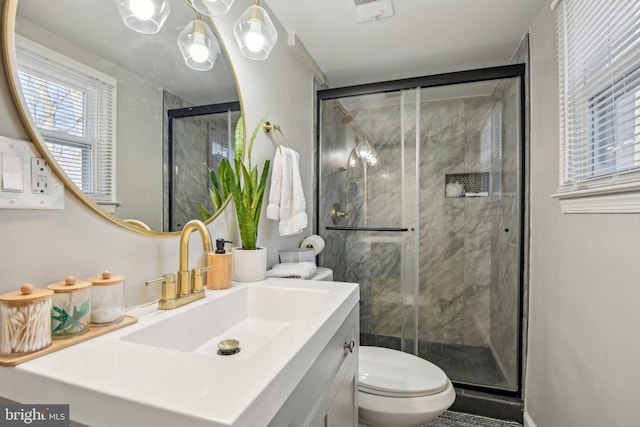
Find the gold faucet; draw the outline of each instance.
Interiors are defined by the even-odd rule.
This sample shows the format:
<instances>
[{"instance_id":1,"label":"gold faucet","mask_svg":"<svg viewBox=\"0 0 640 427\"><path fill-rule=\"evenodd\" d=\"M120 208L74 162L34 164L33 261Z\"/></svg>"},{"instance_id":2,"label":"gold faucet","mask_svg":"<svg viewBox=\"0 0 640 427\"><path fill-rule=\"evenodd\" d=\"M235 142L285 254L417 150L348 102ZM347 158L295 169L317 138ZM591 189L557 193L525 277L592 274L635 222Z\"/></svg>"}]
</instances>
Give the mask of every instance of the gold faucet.
<instances>
[{"instance_id":1,"label":"gold faucet","mask_svg":"<svg viewBox=\"0 0 640 427\"><path fill-rule=\"evenodd\" d=\"M163 278L147 281L146 285L162 282L162 296L158 303L158 309L173 309L205 297L205 293L203 286L203 279L202 272L209 270L213 267L195 268L189 271L188 254L188 244L191 233L195 231L199 231L202 239L203 247L205 254L213 250L210 234L205 224L199 220L191 220L184 227L181 233L180 240L179 269L177 277L177 286L176 288L175 276L171 274L164 275Z\"/></svg>"}]
</instances>

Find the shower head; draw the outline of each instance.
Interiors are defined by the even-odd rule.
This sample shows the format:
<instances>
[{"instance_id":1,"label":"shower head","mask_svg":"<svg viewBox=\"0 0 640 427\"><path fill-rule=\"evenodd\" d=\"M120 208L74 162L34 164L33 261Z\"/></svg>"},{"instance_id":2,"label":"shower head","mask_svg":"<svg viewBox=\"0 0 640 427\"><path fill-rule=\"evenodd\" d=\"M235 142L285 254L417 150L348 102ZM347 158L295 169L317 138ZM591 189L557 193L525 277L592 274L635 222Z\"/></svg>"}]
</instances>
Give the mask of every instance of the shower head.
<instances>
[{"instance_id":1,"label":"shower head","mask_svg":"<svg viewBox=\"0 0 640 427\"><path fill-rule=\"evenodd\" d=\"M334 107L344 114L345 117L341 120L342 124L347 124L354 120L354 118L348 110L340 103L336 101L335 103L334 101Z\"/></svg>"}]
</instances>

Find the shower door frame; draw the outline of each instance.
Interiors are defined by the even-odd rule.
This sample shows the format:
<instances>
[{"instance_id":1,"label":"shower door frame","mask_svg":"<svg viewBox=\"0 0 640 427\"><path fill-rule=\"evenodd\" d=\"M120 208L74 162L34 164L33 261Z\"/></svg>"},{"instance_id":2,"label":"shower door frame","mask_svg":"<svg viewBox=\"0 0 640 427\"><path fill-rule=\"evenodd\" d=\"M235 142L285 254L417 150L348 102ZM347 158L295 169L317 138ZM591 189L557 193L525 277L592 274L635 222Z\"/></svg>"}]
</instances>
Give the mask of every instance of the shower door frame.
<instances>
[{"instance_id":1,"label":"shower door frame","mask_svg":"<svg viewBox=\"0 0 640 427\"><path fill-rule=\"evenodd\" d=\"M526 176L528 165L527 118L526 108L527 102L526 64L520 63L507 65L439 74L329 89L316 90L315 176L315 210L314 233L319 234L321 226L320 221L320 133L322 118L322 102L344 98L405 90L418 89L502 79L519 78L519 134L520 138L519 181L520 236L518 286L519 298L518 305L517 370L517 391L504 390L485 386L458 383L454 382L454 386L465 389L521 399L525 375L524 362L526 355L526 324L524 316L528 308L525 299L528 281L525 276L528 251L525 249L529 246L528 219L529 214L527 202L529 191Z\"/></svg>"}]
</instances>

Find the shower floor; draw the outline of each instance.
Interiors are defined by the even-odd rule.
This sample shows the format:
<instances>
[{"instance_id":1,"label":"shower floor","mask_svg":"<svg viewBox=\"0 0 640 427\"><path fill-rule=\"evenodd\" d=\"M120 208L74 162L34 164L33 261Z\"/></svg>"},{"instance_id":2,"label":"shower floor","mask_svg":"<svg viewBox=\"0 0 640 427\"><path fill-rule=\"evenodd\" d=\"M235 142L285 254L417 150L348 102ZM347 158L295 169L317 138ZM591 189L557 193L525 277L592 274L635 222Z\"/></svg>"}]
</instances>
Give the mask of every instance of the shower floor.
<instances>
[{"instance_id":1,"label":"shower floor","mask_svg":"<svg viewBox=\"0 0 640 427\"><path fill-rule=\"evenodd\" d=\"M448 344L419 341L419 357L423 358L440 367L454 383L502 389L508 389L504 378L490 350L484 347ZM367 333L360 333L360 345L369 345L401 350L401 338ZM407 343L409 348L413 347L413 342L409 339Z\"/></svg>"}]
</instances>

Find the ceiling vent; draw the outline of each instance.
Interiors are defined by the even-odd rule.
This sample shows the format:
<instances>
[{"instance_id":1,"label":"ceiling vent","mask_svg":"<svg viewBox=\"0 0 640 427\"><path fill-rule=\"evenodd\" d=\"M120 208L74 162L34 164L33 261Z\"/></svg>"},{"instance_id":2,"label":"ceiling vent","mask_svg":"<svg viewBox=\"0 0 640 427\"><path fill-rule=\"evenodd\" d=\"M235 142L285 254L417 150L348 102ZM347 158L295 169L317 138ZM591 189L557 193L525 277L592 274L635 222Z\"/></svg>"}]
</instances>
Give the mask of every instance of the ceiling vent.
<instances>
[{"instance_id":1,"label":"ceiling vent","mask_svg":"<svg viewBox=\"0 0 640 427\"><path fill-rule=\"evenodd\" d=\"M358 23L368 22L390 17L394 15L392 0L347 0L347 1L355 16Z\"/></svg>"}]
</instances>

